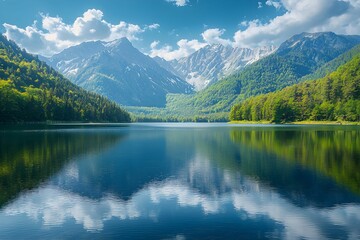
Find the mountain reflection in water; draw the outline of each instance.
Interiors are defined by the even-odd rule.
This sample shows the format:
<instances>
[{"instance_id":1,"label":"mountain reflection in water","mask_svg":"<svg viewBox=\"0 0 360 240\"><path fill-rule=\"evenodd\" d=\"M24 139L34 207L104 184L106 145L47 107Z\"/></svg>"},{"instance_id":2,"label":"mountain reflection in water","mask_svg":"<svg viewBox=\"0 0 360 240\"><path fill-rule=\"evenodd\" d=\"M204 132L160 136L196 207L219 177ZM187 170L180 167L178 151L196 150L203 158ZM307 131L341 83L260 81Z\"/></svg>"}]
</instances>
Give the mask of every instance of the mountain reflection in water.
<instances>
[{"instance_id":1,"label":"mountain reflection in water","mask_svg":"<svg viewBox=\"0 0 360 240\"><path fill-rule=\"evenodd\" d=\"M103 237L136 239L145 238L205 238L212 237L235 238L281 238L288 239L301 238L310 239L343 238L355 239L360 237L360 200L356 170L359 165L359 148L355 145L359 140L360 132L357 127L307 127L295 126L289 127L209 125L178 125L144 124L109 131L105 128L96 132L107 132L99 138L104 144L107 135L120 136L97 148L85 149L81 155L74 154L71 161L66 161L60 169L30 191L20 190L13 201L5 205L0 211L0 238L19 237L26 233L33 237L45 236L68 238L76 234L82 237L99 238ZM339 177L340 171L347 171L347 177ZM21 230L15 231L22 223ZM78 134L85 134L82 129ZM329 165L324 166L327 160Z\"/></svg>"}]
</instances>

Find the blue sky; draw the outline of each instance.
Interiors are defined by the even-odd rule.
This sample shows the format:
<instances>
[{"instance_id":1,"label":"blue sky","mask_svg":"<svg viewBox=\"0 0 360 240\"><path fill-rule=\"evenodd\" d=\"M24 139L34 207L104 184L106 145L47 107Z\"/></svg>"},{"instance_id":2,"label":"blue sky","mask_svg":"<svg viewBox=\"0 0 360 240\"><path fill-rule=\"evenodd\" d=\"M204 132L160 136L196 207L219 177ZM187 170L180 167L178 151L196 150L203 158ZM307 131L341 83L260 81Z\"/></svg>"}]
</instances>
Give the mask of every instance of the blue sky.
<instances>
[{"instance_id":1,"label":"blue sky","mask_svg":"<svg viewBox=\"0 0 360 240\"><path fill-rule=\"evenodd\" d=\"M137 48L152 56L161 56L168 60L184 57L204 46L210 44L217 44L230 45L236 47L257 47L265 45L278 45L294 34L302 32L331 31L342 34L360 34L360 0L354 0L208 0L65 0L61 1L51 0L0 0L0 14L1 32L30 52L49 56L66 48L85 41L98 40L110 41L122 37L128 37Z\"/></svg>"}]
</instances>

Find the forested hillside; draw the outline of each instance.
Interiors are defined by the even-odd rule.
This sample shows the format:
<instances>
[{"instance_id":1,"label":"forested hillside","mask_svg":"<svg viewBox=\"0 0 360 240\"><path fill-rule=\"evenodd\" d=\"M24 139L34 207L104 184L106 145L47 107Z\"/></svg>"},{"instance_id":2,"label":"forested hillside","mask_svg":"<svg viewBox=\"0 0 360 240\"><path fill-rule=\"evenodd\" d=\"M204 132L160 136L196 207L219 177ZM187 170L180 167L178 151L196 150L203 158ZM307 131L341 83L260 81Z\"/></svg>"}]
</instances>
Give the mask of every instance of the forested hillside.
<instances>
[{"instance_id":1,"label":"forested hillside","mask_svg":"<svg viewBox=\"0 0 360 240\"><path fill-rule=\"evenodd\" d=\"M233 104L239 103L249 97L276 91L303 81L302 77L313 73L323 66L327 63L356 46L360 41L360 37L356 36L349 36L337 35L331 32L325 32L323 33L304 33L296 35L284 42L275 53L256 62L247 67L242 71L224 79L190 97L184 97L180 95L168 98L167 107L171 109L187 109L205 114L217 112L228 112Z\"/></svg>"},{"instance_id":2,"label":"forested hillside","mask_svg":"<svg viewBox=\"0 0 360 240\"><path fill-rule=\"evenodd\" d=\"M126 122L130 121L130 117L128 113L122 109L116 104L99 95L87 92L78 87L41 61L17 47L15 43L9 41L0 34L0 122L44 121L81 121L104 122Z\"/></svg>"},{"instance_id":3,"label":"forested hillside","mask_svg":"<svg viewBox=\"0 0 360 240\"><path fill-rule=\"evenodd\" d=\"M250 98L241 103L234 106L230 113L230 120L248 120L255 121L264 120L276 122L283 122L309 120L327 120L331 121L335 120L356 121L360 121L360 53L351 60L337 69L336 71L319 80L307 81L284 89L280 91Z\"/></svg>"}]
</instances>

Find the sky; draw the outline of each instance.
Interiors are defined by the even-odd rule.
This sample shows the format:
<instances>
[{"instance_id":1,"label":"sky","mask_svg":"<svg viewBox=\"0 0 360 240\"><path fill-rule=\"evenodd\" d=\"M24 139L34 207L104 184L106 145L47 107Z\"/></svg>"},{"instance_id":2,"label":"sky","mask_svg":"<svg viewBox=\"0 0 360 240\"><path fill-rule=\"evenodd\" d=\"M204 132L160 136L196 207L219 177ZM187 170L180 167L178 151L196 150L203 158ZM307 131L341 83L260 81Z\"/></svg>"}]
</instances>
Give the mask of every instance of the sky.
<instances>
[{"instance_id":1,"label":"sky","mask_svg":"<svg viewBox=\"0 0 360 240\"><path fill-rule=\"evenodd\" d=\"M171 60L185 57L207 45L214 44L221 44L236 47L242 47L253 48L272 45L278 46L284 41L294 35L303 32L315 32L332 31L338 34L360 35L360 0L186 0L44 0L0 0L0 31L9 39L13 40L21 47L32 53L46 56L50 56L70 47L84 42L97 40L110 41L126 36L140 51L153 57L158 56Z\"/></svg>"}]
</instances>

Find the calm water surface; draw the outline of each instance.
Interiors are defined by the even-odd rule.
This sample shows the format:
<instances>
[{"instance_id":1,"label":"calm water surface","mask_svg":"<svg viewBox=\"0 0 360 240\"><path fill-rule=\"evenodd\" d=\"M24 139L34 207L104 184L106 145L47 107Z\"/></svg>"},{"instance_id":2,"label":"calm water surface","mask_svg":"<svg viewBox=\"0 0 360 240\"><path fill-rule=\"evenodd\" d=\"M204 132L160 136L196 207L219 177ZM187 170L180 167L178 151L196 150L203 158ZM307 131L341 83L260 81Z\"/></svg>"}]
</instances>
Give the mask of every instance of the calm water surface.
<instances>
[{"instance_id":1,"label":"calm water surface","mask_svg":"<svg viewBox=\"0 0 360 240\"><path fill-rule=\"evenodd\" d=\"M0 239L112 239L332 239L360 239L360 126L252 126L220 124L131 124L127 125L74 125L39 127L1 127L0 132Z\"/></svg>"}]
</instances>

